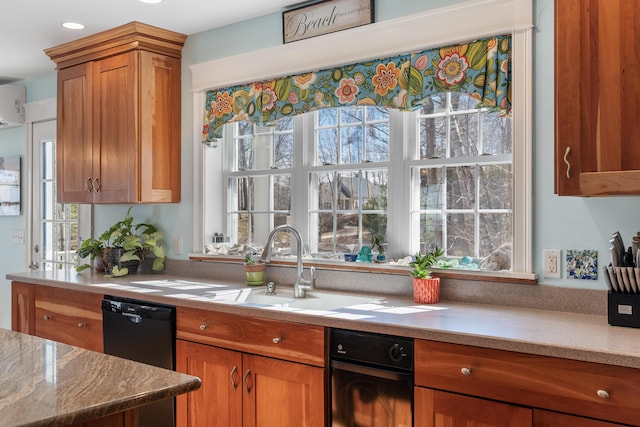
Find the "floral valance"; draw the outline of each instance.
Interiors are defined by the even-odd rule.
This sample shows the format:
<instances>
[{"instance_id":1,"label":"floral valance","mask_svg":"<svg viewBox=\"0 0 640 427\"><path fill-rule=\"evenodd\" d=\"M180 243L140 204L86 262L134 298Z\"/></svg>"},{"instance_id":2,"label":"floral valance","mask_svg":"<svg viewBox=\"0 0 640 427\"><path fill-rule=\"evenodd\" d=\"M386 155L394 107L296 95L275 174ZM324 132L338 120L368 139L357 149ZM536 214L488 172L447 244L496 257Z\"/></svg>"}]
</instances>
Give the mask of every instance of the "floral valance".
<instances>
[{"instance_id":1,"label":"floral valance","mask_svg":"<svg viewBox=\"0 0 640 427\"><path fill-rule=\"evenodd\" d=\"M207 91L203 132L203 142L212 145L222 134L222 126L227 123L243 120L263 125L270 125L279 119L323 108L358 105L374 105L410 111L420 108L426 97L439 92L462 92L468 94L486 106L498 108L508 113L511 108L511 35L504 35L446 47L432 49L337 67L329 69L225 88Z\"/></svg>"}]
</instances>

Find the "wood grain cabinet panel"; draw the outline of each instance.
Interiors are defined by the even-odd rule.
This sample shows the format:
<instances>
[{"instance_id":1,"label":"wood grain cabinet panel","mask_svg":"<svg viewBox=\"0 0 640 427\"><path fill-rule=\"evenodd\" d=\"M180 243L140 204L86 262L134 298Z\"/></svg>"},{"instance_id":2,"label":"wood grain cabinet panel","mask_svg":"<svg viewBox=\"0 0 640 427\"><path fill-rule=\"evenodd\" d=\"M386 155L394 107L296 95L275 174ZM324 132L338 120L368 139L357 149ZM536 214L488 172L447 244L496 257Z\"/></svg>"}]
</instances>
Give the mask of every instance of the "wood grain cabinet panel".
<instances>
[{"instance_id":1,"label":"wood grain cabinet panel","mask_svg":"<svg viewBox=\"0 0 640 427\"><path fill-rule=\"evenodd\" d=\"M628 194L640 194L640 124L640 85L637 80L640 61L636 46L640 36L640 3L636 0L563 0L554 2L555 10L555 192L560 195L579 195L586 196Z\"/></svg>"},{"instance_id":2,"label":"wood grain cabinet panel","mask_svg":"<svg viewBox=\"0 0 640 427\"><path fill-rule=\"evenodd\" d=\"M419 387L415 388L415 402L414 427L421 427L479 426L486 427L531 427L533 417L531 409L503 403Z\"/></svg>"},{"instance_id":3,"label":"wood grain cabinet panel","mask_svg":"<svg viewBox=\"0 0 640 427\"><path fill-rule=\"evenodd\" d=\"M622 427L622 425L608 422L590 419L564 414L535 409L533 412L534 427Z\"/></svg>"},{"instance_id":4,"label":"wood grain cabinet panel","mask_svg":"<svg viewBox=\"0 0 640 427\"><path fill-rule=\"evenodd\" d=\"M57 156L58 200L64 203L159 203L180 201L180 188L181 50L186 36L134 22L115 29L49 49L45 51L58 66Z\"/></svg>"},{"instance_id":5,"label":"wood grain cabinet panel","mask_svg":"<svg viewBox=\"0 0 640 427\"><path fill-rule=\"evenodd\" d=\"M284 426L321 427L325 426L325 373L323 368L240 352L208 345L180 340L176 343L177 371L200 377L202 381L202 387L197 391L177 397L177 427L195 427L199 426L218 427L280 427Z\"/></svg>"},{"instance_id":6,"label":"wood grain cabinet panel","mask_svg":"<svg viewBox=\"0 0 640 427\"><path fill-rule=\"evenodd\" d=\"M415 340L415 379L416 385L528 406L632 425L640 425L640 395L637 390L640 379L640 370L636 369L565 359L422 340Z\"/></svg>"},{"instance_id":7,"label":"wood grain cabinet panel","mask_svg":"<svg viewBox=\"0 0 640 427\"><path fill-rule=\"evenodd\" d=\"M24 283L13 281L12 286L12 330L103 353L103 342L102 311L101 307L102 295L52 287Z\"/></svg>"},{"instance_id":8,"label":"wood grain cabinet panel","mask_svg":"<svg viewBox=\"0 0 640 427\"><path fill-rule=\"evenodd\" d=\"M12 330L26 334L34 335L35 327L34 319L35 313L35 290L34 285L13 281L12 286Z\"/></svg>"},{"instance_id":9,"label":"wood grain cabinet panel","mask_svg":"<svg viewBox=\"0 0 640 427\"><path fill-rule=\"evenodd\" d=\"M35 322L34 335L75 346L103 353L103 342L102 311L101 307L102 295L36 285L35 292Z\"/></svg>"},{"instance_id":10,"label":"wood grain cabinet panel","mask_svg":"<svg viewBox=\"0 0 640 427\"><path fill-rule=\"evenodd\" d=\"M178 307L176 311L177 333L177 338L213 345L255 354L318 366L325 366L324 328L320 326L309 325L265 319L197 309Z\"/></svg>"}]
</instances>

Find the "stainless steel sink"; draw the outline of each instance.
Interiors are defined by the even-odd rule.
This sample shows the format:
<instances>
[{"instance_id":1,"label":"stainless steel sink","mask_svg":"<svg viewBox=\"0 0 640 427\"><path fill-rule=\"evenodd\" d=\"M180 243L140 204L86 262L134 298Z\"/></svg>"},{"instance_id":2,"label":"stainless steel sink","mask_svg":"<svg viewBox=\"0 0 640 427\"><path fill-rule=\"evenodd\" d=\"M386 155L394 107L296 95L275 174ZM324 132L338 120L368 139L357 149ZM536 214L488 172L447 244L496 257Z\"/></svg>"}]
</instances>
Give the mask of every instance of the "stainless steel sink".
<instances>
[{"instance_id":1,"label":"stainless steel sink","mask_svg":"<svg viewBox=\"0 0 640 427\"><path fill-rule=\"evenodd\" d=\"M267 295L267 288L253 288L244 301L250 303L272 306L288 307L301 309L320 310L333 310L359 304L372 303L380 300L380 298L364 296L347 295L338 293L311 291L306 292L306 298L293 298L293 289L285 288L278 288L275 295Z\"/></svg>"}]
</instances>

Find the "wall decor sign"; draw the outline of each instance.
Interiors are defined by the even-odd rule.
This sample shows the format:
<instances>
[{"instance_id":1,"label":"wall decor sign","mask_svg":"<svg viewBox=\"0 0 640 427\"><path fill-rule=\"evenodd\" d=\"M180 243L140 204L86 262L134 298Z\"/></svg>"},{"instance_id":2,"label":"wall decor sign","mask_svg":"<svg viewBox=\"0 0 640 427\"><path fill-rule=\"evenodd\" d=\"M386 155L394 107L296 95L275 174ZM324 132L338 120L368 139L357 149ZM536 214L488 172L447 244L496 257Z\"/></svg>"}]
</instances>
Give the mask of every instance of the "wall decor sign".
<instances>
[{"instance_id":1,"label":"wall decor sign","mask_svg":"<svg viewBox=\"0 0 640 427\"><path fill-rule=\"evenodd\" d=\"M20 215L20 156L18 155L0 157L0 216L13 216Z\"/></svg>"},{"instance_id":2,"label":"wall decor sign","mask_svg":"<svg viewBox=\"0 0 640 427\"><path fill-rule=\"evenodd\" d=\"M372 23L374 19L374 7L373 0L329 0L297 8L283 12L283 42L287 43Z\"/></svg>"}]
</instances>

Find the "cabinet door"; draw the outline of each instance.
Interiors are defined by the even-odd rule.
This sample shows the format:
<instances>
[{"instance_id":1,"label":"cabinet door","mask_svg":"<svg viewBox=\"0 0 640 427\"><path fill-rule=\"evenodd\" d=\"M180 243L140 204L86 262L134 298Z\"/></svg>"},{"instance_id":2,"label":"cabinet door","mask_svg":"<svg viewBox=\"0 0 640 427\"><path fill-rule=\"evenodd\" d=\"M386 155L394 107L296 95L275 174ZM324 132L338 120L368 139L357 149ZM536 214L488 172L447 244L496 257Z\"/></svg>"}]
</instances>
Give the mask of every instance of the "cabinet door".
<instances>
[{"instance_id":1,"label":"cabinet door","mask_svg":"<svg viewBox=\"0 0 640 427\"><path fill-rule=\"evenodd\" d=\"M140 121L140 168L142 172L140 178L140 198L142 203L180 202L180 173L181 151L180 136L181 104L180 79L181 67L179 59L150 52L140 51L140 103L139 107Z\"/></svg>"},{"instance_id":2,"label":"cabinet door","mask_svg":"<svg viewBox=\"0 0 640 427\"><path fill-rule=\"evenodd\" d=\"M414 427L447 427L451 426L464 427L532 427L532 410L528 408L450 393L419 387L415 387L414 422Z\"/></svg>"},{"instance_id":3,"label":"cabinet door","mask_svg":"<svg viewBox=\"0 0 640 427\"><path fill-rule=\"evenodd\" d=\"M35 301L35 290L34 285L17 282L12 282L12 330L26 334L33 335L35 328L34 320L35 313L35 309L34 305Z\"/></svg>"},{"instance_id":4,"label":"cabinet door","mask_svg":"<svg viewBox=\"0 0 640 427\"><path fill-rule=\"evenodd\" d=\"M640 36L640 27L634 24L640 20L640 2L633 0L555 0L555 165L555 191L560 195L640 194L640 146L637 142L640 137L640 103L640 86L637 80L637 72L640 68L640 56L635 54L637 41Z\"/></svg>"},{"instance_id":5,"label":"cabinet door","mask_svg":"<svg viewBox=\"0 0 640 427\"><path fill-rule=\"evenodd\" d=\"M76 202L81 203L87 203L93 201L93 140L92 115L93 107L92 63L85 63L68 68L63 69L58 72L57 95L57 139L56 143L57 157L57 198L60 203Z\"/></svg>"},{"instance_id":6,"label":"cabinet door","mask_svg":"<svg viewBox=\"0 0 640 427\"><path fill-rule=\"evenodd\" d=\"M289 426L312 427L325 427L325 409L324 370L321 368L264 357L249 355L244 355L244 371L243 375L244 401L244 427L276 427Z\"/></svg>"},{"instance_id":7,"label":"cabinet door","mask_svg":"<svg viewBox=\"0 0 640 427\"><path fill-rule=\"evenodd\" d=\"M103 351L102 312L101 307L102 295L68 290L59 288L43 286L36 286L35 291L35 326L34 335L45 338L99 352Z\"/></svg>"},{"instance_id":8,"label":"cabinet door","mask_svg":"<svg viewBox=\"0 0 640 427\"><path fill-rule=\"evenodd\" d=\"M201 426L218 427L240 427L242 423L242 353L181 340L177 340L176 353L176 371L196 376L203 381L200 389L189 393L176 396L177 427L197 427Z\"/></svg>"},{"instance_id":9,"label":"cabinet door","mask_svg":"<svg viewBox=\"0 0 640 427\"><path fill-rule=\"evenodd\" d=\"M534 418L533 427L574 427L578 426L583 427L622 427L622 425L574 416L535 409L533 413Z\"/></svg>"},{"instance_id":10,"label":"cabinet door","mask_svg":"<svg viewBox=\"0 0 640 427\"><path fill-rule=\"evenodd\" d=\"M137 60L137 52L129 52L96 62L94 69L94 95L93 138L97 148L93 163L94 174L99 180L99 191L95 193L95 203L132 203L137 201L138 159L138 142L137 138L139 124L137 114L138 97Z\"/></svg>"}]
</instances>

